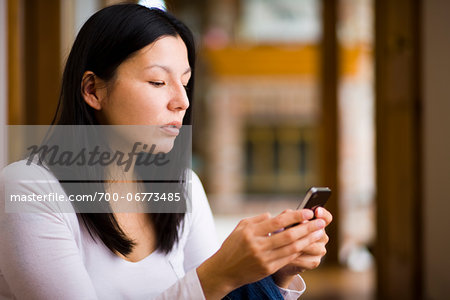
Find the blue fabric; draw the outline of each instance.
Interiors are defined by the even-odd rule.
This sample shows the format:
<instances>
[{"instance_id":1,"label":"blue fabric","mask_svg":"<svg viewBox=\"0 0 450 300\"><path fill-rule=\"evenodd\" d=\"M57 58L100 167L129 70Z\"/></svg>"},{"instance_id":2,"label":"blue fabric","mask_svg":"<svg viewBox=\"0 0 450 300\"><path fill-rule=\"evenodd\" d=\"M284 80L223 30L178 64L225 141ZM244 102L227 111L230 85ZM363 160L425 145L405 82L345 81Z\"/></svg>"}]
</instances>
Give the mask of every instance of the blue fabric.
<instances>
[{"instance_id":1,"label":"blue fabric","mask_svg":"<svg viewBox=\"0 0 450 300\"><path fill-rule=\"evenodd\" d=\"M243 286L233 291L223 298L223 300L282 300L284 299L279 290L278 286L274 282L271 276L269 276L261 280L250 284L248 284Z\"/></svg>"}]
</instances>

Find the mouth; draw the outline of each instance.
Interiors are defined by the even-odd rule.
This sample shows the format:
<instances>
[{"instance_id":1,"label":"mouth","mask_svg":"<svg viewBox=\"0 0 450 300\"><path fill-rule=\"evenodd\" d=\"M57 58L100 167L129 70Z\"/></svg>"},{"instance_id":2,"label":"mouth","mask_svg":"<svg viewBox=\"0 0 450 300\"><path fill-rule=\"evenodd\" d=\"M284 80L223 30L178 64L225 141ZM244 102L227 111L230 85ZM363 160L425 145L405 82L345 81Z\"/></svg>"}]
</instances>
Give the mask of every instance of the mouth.
<instances>
[{"instance_id":1,"label":"mouth","mask_svg":"<svg viewBox=\"0 0 450 300\"><path fill-rule=\"evenodd\" d=\"M175 122L177 121L169 123L168 123L162 126L163 127L175 128L180 129L182 126L181 122Z\"/></svg>"},{"instance_id":2,"label":"mouth","mask_svg":"<svg viewBox=\"0 0 450 300\"><path fill-rule=\"evenodd\" d=\"M172 136L177 136L179 133L181 126L182 126L181 123L171 123L161 126L160 129L166 134Z\"/></svg>"}]
</instances>

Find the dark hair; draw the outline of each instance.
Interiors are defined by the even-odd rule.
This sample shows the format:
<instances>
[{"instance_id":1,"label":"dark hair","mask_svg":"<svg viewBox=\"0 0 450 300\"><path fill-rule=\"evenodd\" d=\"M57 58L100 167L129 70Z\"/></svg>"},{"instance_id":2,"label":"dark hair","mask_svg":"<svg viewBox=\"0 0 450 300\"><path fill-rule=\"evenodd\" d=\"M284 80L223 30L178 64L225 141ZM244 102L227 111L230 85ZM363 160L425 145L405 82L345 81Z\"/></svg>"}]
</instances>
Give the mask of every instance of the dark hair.
<instances>
[{"instance_id":1,"label":"dark hair","mask_svg":"<svg viewBox=\"0 0 450 300\"><path fill-rule=\"evenodd\" d=\"M187 85L187 95L191 104L186 113L182 124L191 125L191 116L195 61L195 50L193 37L191 31L180 21L170 14L158 9L152 9L136 4L120 4L104 8L91 16L83 26L77 36L68 58L63 75L61 91L57 110L51 125L98 125L94 111L84 100L81 93L81 82L83 74L89 70L105 81L112 79L118 66L137 51L164 36L180 36L187 48L189 62L192 76ZM131 252L135 243L127 237L118 225L117 221L112 213L77 213L94 240L93 231L112 252L116 251L126 256ZM184 219L185 213L150 213L156 233L156 249L165 253L170 251L179 238L178 231ZM61 182L66 192L70 187Z\"/></svg>"}]
</instances>

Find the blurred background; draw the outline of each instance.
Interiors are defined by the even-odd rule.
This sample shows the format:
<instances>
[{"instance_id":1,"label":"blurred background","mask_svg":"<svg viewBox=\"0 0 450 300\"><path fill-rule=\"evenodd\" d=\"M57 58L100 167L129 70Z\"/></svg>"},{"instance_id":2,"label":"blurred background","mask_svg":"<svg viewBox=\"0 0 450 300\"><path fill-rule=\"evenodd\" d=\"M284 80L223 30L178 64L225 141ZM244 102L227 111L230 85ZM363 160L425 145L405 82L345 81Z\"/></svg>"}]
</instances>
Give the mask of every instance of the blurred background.
<instances>
[{"instance_id":1,"label":"blurred background","mask_svg":"<svg viewBox=\"0 0 450 300\"><path fill-rule=\"evenodd\" d=\"M449 225L450 201L446 187L450 178L450 140L449 136L450 92L446 84L450 77L450 1L440 0L209 0L130 1L166 8L186 23L194 32L198 49L198 60L194 112L193 168L202 180L215 216L217 230L221 241L231 232L240 219L269 211L274 215L288 208L295 209L310 186L329 186L334 192L326 207L334 214L334 221L327 231L331 238L327 254L319 268L302 274L307 284L307 290L302 299L444 299L450 291L450 237L446 231ZM90 15L103 7L124 1L98 0L0 0L0 125L50 124L55 110L64 63L77 32ZM0 164L4 165L7 157L5 134L2 129Z\"/></svg>"}]
</instances>

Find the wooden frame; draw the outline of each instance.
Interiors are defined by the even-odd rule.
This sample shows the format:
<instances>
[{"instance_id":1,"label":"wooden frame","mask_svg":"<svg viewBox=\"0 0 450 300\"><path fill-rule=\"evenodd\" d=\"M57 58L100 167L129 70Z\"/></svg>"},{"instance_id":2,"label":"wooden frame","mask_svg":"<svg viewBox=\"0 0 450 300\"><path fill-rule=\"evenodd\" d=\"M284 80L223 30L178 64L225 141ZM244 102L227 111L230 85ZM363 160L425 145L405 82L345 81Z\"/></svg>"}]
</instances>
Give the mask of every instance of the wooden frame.
<instances>
[{"instance_id":1,"label":"wooden frame","mask_svg":"<svg viewBox=\"0 0 450 300\"><path fill-rule=\"evenodd\" d=\"M8 64L8 123L12 125L22 125L50 124L58 99L61 74L61 64L60 55L61 51L60 34L60 1L56 0L37 1L23 0L14 1L8 0L8 51L9 55Z\"/></svg>"},{"instance_id":2,"label":"wooden frame","mask_svg":"<svg viewBox=\"0 0 450 300\"><path fill-rule=\"evenodd\" d=\"M339 214L338 208L339 200L338 167L338 110L337 101L338 69L338 57L339 57L336 32L337 14L338 2L333 0L322 0L322 9L323 35L321 57L320 66L321 64L321 105L322 109L321 118L321 133L319 146L321 150L320 161L320 172L321 184L331 188L333 195L327 206L333 215L334 221L327 229L327 233L331 238L327 246L327 262L334 264L338 262L339 238L339 230L338 226Z\"/></svg>"},{"instance_id":3,"label":"wooden frame","mask_svg":"<svg viewBox=\"0 0 450 300\"><path fill-rule=\"evenodd\" d=\"M25 123L23 83L24 82L23 67L23 4L21 0L7 0L7 41L8 63L7 75L8 81L7 110L8 108L8 124L15 125Z\"/></svg>"},{"instance_id":4,"label":"wooden frame","mask_svg":"<svg viewBox=\"0 0 450 300\"><path fill-rule=\"evenodd\" d=\"M24 1L25 18L24 22L25 26L25 39L24 43L25 47L24 51L25 57L25 103L26 121L27 125L45 125L51 123L57 104L59 94L61 78L60 41L60 0L48 0L44 1Z\"/></svg>"},{"instance_id":5,"label":"wooden frame","mask_svg":"<svg viewBox=\"0 0 450 300\"><path fill-rule=\"evenodd\" d=\"M420 78L420 54L419 50L420 30L419 1L413 0L392 1L386 0L377 0L375 6L375 17L376 103L377 169L377 240L376 247L377 269L377 290L379 299L422 299L422 256L421 242L422 236L421 225L421 157Z\"/></svg>"}]
</instances>

